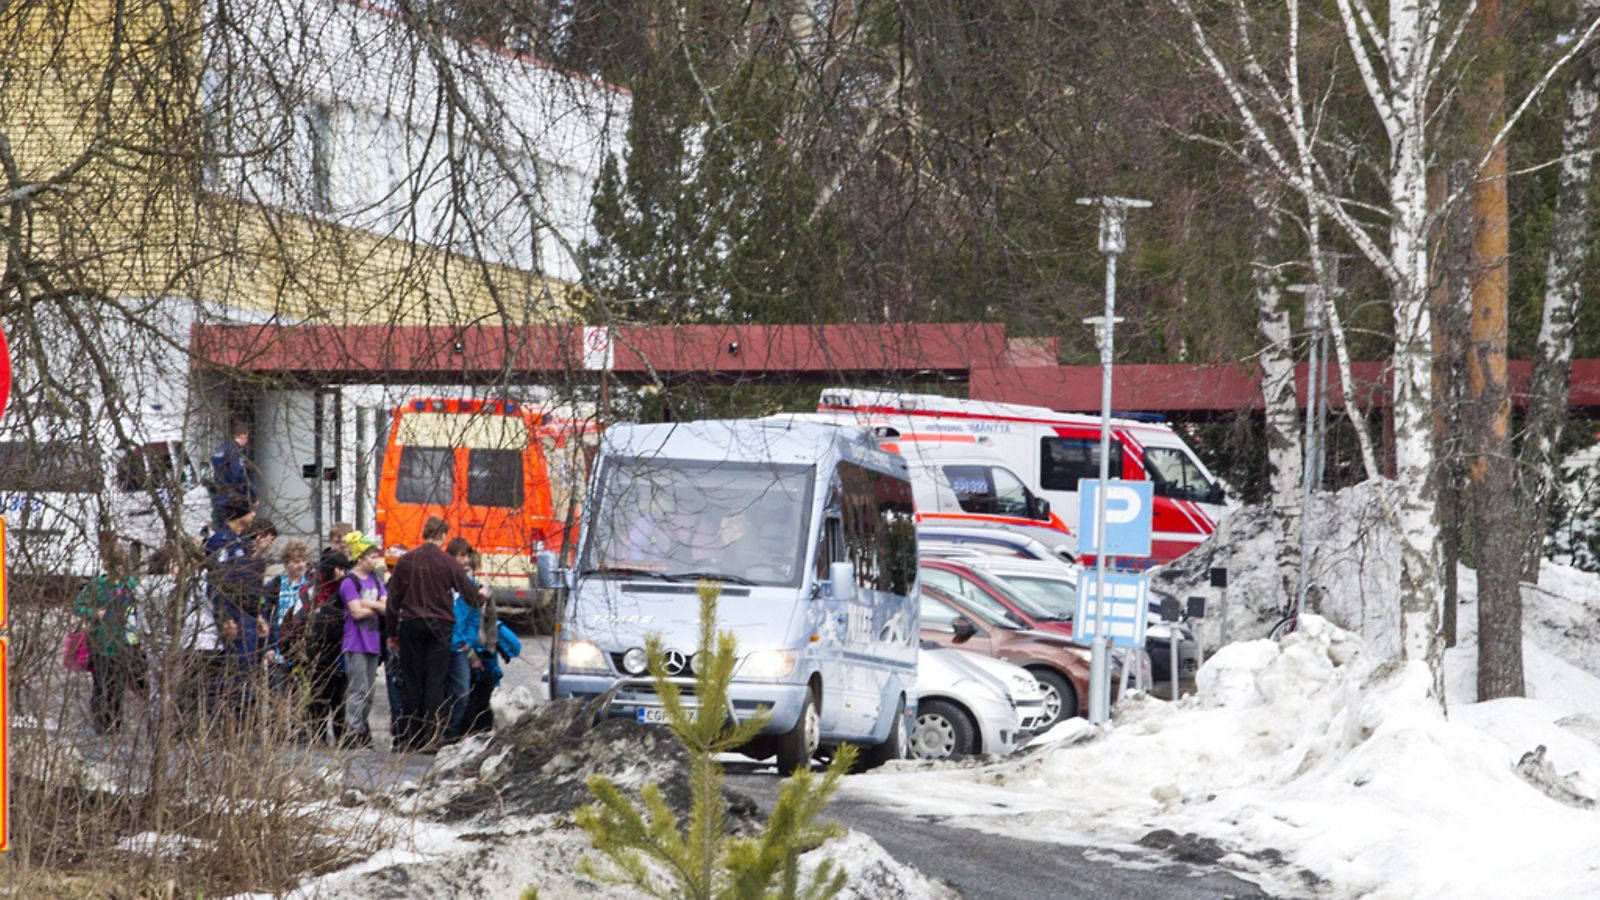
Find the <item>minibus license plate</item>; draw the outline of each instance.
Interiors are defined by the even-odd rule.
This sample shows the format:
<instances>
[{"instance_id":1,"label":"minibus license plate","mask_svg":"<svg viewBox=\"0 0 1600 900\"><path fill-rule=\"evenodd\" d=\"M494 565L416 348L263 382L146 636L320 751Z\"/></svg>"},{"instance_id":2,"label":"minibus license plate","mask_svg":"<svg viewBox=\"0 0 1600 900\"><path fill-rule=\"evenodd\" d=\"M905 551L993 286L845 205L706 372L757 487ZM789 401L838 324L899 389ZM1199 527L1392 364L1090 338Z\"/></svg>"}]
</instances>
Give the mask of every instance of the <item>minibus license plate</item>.
<instances>
[{"instance_id":1,"label":"minibus license plate","mask_svg":"<svg viewBox=\"0 0 1600 900\"><path fill-rule=\"evenodd\" d=\"M668 721L665 709L658 707L640 707L636 709L636 719L638 723L645 724L664 724Z\"/></svg>"}]
</instances>

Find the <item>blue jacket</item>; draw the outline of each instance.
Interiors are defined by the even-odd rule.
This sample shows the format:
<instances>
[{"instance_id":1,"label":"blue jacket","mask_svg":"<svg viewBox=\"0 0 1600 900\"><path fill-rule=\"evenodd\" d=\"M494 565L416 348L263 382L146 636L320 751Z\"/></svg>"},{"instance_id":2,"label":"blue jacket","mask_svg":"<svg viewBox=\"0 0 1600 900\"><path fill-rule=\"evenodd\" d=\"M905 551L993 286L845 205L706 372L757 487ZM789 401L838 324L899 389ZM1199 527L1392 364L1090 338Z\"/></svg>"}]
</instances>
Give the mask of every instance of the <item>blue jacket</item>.
<instances>
[{"instance_id":1,"label":"blue jacket","mask_svg":"<svg viewBox=\"0 0 1600 900\"><path fill-rule=\"evenodd\" d=\"M480 648L481 611L469 604L458 594L454 597L454 609L455 623L452 630L451 643L451 652Z\"/></svg>"},{"instance_id":2,"label":"blue jacket","mask_svg":"<svg viewBox=\"0 0 1600 900\"><path fill-rule=\"evenodd\" d=\"M220 507L235 498L253 503L257 499L251 471L242 449L231 439L225 441L210 458L215 493L213 499L214 504Z\"/></svg>"}]
</instances>

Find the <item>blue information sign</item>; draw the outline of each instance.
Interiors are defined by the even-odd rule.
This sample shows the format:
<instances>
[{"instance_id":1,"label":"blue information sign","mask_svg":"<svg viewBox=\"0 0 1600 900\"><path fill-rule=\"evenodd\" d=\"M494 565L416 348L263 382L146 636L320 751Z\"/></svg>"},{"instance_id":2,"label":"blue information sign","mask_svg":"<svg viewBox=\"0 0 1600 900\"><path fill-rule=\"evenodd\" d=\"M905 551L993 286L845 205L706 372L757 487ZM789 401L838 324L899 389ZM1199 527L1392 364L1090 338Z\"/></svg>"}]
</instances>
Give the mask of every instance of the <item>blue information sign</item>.
<instances>
[{"instance_id":1,"label":"blue information sign","mask_svg":"<svg viewBox=\"0 0 1600 900\"><path fill-rule=\"evenodd\" d=\"M1133 481L1112 479L1107 495L1104 552L1108 557L1146 557L1150 556L1153 518L1153 484L1148 481ZM1099 479L1084 479L1079 481L1079 555L1099 555L1102 543L1100 529L1095 528Z\"/></svg>"},{"instance_id":2,"label":"blue information sign","mask_svg":"<svg viewBox=\"0 0 1600 900\"><path fill-rule=\"evenodd\" d=\"M1148 615L1148 575L1107 572L1105 576L1106 595L1103 611L1104 631L1113 646L1127 648L1142 648L1145 643L1145 634ZM1095 636L1095 601L1096 575L1087 570L1080 573L1078 583L1077 608L1073 625L1075 641L1086 643Z\"/></svg>"}]
</instances>

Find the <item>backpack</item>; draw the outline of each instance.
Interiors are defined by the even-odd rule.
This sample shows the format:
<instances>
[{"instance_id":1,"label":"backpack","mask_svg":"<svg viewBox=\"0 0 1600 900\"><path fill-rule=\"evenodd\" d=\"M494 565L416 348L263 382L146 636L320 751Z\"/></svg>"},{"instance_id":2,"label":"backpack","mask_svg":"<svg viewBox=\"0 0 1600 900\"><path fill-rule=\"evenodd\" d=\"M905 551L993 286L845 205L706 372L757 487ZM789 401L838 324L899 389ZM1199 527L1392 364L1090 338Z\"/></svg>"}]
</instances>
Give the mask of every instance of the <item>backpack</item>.
<instances>
[{"instance_id":1,"label":"backpack","mask_svg":"<svg viewBox=\"0 0 1600 900\"><path fill-rule=\"evenodd\" d=\"M344 604L339 592L343 580L319 586L313 599L309 630L315 642L322 644L342 644L345 622Z\"/></svg>"}]
</instances>

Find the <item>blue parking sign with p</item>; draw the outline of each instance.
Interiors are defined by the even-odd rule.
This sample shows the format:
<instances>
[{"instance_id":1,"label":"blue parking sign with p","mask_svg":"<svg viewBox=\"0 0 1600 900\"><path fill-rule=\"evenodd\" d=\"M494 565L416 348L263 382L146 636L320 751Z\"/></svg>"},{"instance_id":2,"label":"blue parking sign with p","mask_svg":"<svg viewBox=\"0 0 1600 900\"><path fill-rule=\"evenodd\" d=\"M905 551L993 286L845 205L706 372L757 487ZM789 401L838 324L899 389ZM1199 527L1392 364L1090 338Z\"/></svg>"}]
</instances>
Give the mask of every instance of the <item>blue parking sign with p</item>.
<instances>
[{"instance_id":1,"label":"blue parking sign with p","mask_svg":"<svg viewBox=\"0 0 1600 900\"><path fill-rule=\"evenodd\" d=\"M1107 557L1146 557L1150 555L1153 518L1153 483L1148 481L1110 480L1106 498L1106 521L1103 529L1095 527L1100 483L1098 479L1084 479L1079 481L1079 555L1098 555L1103 552Z\"/></svg>"}]
</instances>

